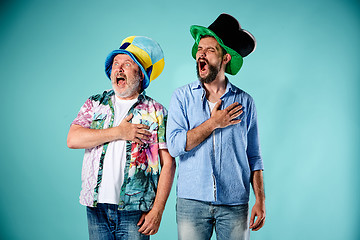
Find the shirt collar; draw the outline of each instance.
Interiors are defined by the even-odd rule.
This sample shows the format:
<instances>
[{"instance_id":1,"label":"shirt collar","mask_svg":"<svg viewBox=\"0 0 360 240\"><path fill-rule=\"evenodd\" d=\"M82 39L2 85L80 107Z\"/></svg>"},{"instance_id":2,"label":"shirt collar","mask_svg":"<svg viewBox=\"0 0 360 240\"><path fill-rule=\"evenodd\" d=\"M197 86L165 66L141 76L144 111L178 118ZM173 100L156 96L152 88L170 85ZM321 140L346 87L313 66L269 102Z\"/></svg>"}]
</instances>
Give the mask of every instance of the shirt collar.
<instances>
[{"instance_id":1,"label":"shirt collar","mask_svg":"<svg viewBox=\"0 0 360 240\"><path fill-rule=\"evenodd\" d=\"M206 92L204 88L202 83L198 80L194 82L190 85L192 85L191 88L192 90L196 92L201 93L201 99L203 100L206 96ZM198 90L201 90L201 92L196 91Z\"/></svg>"},{"instance_id":2,"label":"shirt collar","mask_svg":"<svg viewBox=\"0 0 360 240\"><path fill-rule=\"evenodd\" d=\"M203 88L202 83L198 80L194 82L190 85L192 85L191 88L193 90L202 89Z\"/></svg>"},{"instance_id":3,"label":"shirt collar","mask_svg":"<svg viewBox=\"0 0 360 240\"><path fill-rule=\"evenodd\" d=\"M146 91L144 90L139 94L138 99L142 101L143 100L144 100L146 95Z\"/></svg>"},{"instance_id":4,"label":"shirt collar","mask_svg":"<svg viewBox=\"0 0 360 240\"><path fill-rule=\"evenodd\" d=\"M230 82L226 76L227 83L226 90L224 95L229 92L229 91L236 92L236 87L232 84Z\"/></svg>"}]
</instances>

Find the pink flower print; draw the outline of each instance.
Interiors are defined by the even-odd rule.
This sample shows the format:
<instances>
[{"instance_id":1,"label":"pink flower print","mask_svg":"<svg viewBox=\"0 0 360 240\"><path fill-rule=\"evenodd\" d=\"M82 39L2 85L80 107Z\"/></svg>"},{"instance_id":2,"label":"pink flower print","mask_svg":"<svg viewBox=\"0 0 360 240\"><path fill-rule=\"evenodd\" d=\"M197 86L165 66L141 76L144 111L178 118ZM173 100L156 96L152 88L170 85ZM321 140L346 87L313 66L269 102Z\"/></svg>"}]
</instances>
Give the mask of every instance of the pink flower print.
<instances>
[{"instance_id":1,"label":"pink flower print","mask_svg":"<svg viewBox=\"0 0 360 240\"><path fill-rule=\"evenodd\" d=\"M147 168L147 155L145 150L142 146L133 143L132 146L131 153L132 159L134 159L135 160L131 162L136 166L141 166L141 164L144 164ZM145 145L147 145L146 143Z\"/></svg>"}]
</instances>

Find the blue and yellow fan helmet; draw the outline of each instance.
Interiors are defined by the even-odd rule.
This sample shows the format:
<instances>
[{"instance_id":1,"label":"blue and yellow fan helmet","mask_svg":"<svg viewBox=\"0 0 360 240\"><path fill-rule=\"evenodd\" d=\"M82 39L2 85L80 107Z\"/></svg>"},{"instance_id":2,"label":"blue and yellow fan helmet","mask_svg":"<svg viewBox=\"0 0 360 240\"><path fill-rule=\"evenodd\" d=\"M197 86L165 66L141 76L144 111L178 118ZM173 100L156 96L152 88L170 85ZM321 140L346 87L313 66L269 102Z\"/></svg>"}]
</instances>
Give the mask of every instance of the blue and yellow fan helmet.
<instances>
[{"instance_id":1,"label":"blue and yellow fan helmet","mask_svg":"<svg viewBox=\"0 0 360 240\"><path fill-rule=\"evenodd\" d=\"M141 36L131 36L124 39L121 44L120 48L111 52L107 57L105 61L105 72L109 79L111 74L112 68L112 63L115 56L119 54L126 54L130 56L135 63L139 66L145 77L142 83L142 88L145 89L149 86L149 83L160 75L163 70L165 64L163 52L159 44L153 40L147 37Z\"/></svg>"}]
</instances>

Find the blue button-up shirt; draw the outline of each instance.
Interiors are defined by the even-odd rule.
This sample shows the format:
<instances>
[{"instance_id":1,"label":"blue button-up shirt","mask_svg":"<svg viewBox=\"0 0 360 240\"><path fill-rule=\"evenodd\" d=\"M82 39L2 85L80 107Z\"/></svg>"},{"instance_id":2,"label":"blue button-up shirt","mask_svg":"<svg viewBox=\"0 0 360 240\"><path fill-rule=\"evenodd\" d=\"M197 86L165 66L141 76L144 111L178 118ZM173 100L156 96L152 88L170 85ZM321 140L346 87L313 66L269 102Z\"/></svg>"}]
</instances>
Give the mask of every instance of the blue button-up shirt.
<instances>
[{"instance_id":1,"label":"blue button-up shirt","mask_svg":"<svg viewBox=\"0 0 360 240\"><path fill-rule=\"evenodd\" d=\"M221 98L222 102L220 108L223 109L235 102L241 103L243 112L239 117L242 121L237 124L214 130L212 134L196 147L189 151L185 151L187 131L197 127L205 121L209 119L211 113L207 102L205 90L200 82L197 81L179 88L173 93L169 107L166 135L167 137L168 150L173 157L178 157L179 163L178 169L177 192L178 197L209 202L216 204L235 205L248 203L249 199L251 171L263 170L263 163L260 154L256 111L254 101L250 95L233 85L228 80L225 93Z\"/></svg>"}]
</instances>

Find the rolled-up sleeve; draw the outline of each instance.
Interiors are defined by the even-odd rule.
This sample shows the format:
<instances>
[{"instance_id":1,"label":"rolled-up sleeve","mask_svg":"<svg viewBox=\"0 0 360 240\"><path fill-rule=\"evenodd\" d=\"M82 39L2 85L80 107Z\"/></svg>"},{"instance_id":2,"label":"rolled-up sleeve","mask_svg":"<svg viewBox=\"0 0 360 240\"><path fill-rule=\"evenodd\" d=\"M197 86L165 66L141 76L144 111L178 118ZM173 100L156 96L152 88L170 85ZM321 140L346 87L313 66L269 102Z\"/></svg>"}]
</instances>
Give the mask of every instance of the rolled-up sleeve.
<instances>
[{"instance_id":1,"label":"rolled-up sleeve","mask_svg":"<svg viewBox=\"0 0 360 240\"><path fill-rule=\"evenodd\" d=\"M89 98L83 105L80 110L77 116L71 124L72 125L79 125L85 128L90 128L93 116L93 112L92 111L93 107L91 99Z\"/></svg>"},{"instance_id":2,"label":"rolled-up sleeve","mask_svg":"<svg viewBox=\"0 0 360 240\"><path fill-rule=\"evenodd\" d=\"M169 105L168 112L168 117L166 130L166 134L167 144L169 152L172 157L176 157L187 152L185 150L186 145L187 135L187 131L189 130L189 126L186 115L185 103L185 99L183 93L182 95L178 88L173 94Z\"/></svg>"},{"instance_id":3,"label":"rolled-up sleeve","mask_svg":"<svg viewBox=\"0 0 360 240\"><path fill-rule=\"evenodd\" d=\"M164 107L160 106L162 107L158 109L156 113L158 124L158 131L157 133L158 137L159 149L167 149L166 138L165 140L166 133L165 135L166 123L168 114L167 110Z\"/></svg>"},{"instance_id":4,"label":"rolled-up sleeve","mask_svg":"<svg viewBox=\"0 0 360 240\"><path fill-rule=\"evenodd\" d=\"M249 116L249 121L247 137L248 141L247 149L246 151L251 171L262 170L264 170L263 162L261 156L259 140L258 134L257 115L255 104L252 100L249 107L251 112Z\"/></svg>"}]
</instances>

